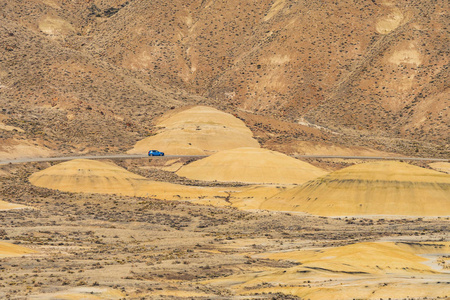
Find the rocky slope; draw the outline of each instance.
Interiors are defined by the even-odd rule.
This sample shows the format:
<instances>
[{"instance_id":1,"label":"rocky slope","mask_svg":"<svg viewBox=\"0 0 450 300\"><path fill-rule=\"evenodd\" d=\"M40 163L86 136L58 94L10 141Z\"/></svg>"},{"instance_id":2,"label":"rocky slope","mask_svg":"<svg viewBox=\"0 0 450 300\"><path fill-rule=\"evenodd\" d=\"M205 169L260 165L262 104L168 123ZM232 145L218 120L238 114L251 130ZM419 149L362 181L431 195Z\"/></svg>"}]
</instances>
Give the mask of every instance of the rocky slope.
<instances>
[{"instance_id":1,"label":"rocky slope","mask_svg":"<svg viewBox=\"0 0 450 300\"><path fill-rule=\"evenodd\" d=\"M257 117L263 118L250 129L261 132L260 141L283 144L286 139L328 141L345 145L371 146L378 149L413 154L447 156L449 151L448 67L449 63L448 2L442 0L430 2L401 0L343 1L338 2L277 0L241 1L150 1L98 0L76 1L43 0L30 2L9 1L1 5L0 70L0 90L3 113L9 115L5 125L17 126L27 132L13 134L29 138L57 141L61 151L123 150L150 132L153 118L169 108L193 104L207 104L235 114L250 124ZM295 127L276 132L271 128L272 118ZM310 134L297 126L318 130L317 134ZM3 138L13 135L2 131Z\"/></svg>"}]
</instances>

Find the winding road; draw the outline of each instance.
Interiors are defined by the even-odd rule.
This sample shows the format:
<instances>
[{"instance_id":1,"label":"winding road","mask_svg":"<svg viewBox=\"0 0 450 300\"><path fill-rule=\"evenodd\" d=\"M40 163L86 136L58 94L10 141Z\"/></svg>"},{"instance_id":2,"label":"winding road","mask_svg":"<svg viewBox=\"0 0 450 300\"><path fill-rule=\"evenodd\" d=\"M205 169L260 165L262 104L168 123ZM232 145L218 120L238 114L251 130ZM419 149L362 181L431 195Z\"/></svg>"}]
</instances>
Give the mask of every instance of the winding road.
<instances>
[{"instance_id":1,"label":"winding road","mask_svg":"<svg viewBox=\"0 0 450 300\"><path fill-rule=\"evenodd\" d=\"M21 158L17 159L7 160L0 161L0 165L14 164L36 162L69 161L67 160L82 159L128 159L149 158L149 156L145 154L140 155L122 154L117 154L115 155L95 155L73 156L51 157L27 158ZM299 158L334 159L349 159L372 160L402 160L417 161L450 162L450 159L434 158L408 157L382 157L360 156L344 156L322 155L292 155L292 157ZM199 158L207 157L207 155L167 155L163 157L155 156L151 158Z\"/></svg>"}]
</instances>

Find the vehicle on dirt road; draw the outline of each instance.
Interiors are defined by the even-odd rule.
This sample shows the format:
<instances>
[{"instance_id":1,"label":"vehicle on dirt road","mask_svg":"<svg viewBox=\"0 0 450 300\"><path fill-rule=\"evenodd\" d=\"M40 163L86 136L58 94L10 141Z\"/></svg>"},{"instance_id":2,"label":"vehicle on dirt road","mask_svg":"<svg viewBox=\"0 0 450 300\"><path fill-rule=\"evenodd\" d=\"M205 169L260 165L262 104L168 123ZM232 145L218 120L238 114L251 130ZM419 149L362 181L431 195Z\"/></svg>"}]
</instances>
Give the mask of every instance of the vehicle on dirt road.
<instances>
[{"instance_id":1,"label":"vehicle on dirt road","mask_svg":"<svg viewBox=\"0 0 450 300\"><path fill-rule=\"evenodd\" d=\"M151 150L148 152L148 156L164 156L164 153L157 150Z\"/></svg>"}]
</instances>

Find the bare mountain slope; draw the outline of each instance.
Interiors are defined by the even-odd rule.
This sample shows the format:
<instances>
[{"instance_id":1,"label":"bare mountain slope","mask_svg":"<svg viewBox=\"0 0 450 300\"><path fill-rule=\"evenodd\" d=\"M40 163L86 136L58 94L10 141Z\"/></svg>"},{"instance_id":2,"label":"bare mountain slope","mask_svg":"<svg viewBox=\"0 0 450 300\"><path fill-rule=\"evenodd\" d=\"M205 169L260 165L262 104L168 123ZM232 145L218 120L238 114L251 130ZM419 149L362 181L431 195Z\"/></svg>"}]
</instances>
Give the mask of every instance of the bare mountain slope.
<instances>
[{"instance_id":1,"label":"bare mountain slope","mask_svg":"<svg viewBox=\"0 0 450 300\"><path fill-rule=\"evenodd\" d=\"M94 151L100 148L104 150L126 149L152 129L151 121L154 117L175 106L205 102L201 97L191 96L184 92L157 82L151 77L124 69L99 58L95 58L82 48L89 37L78 36L80 28L75 18L65 20L54 11L68 13L62 9L56 10L38 2L33 6L27 2L17 16L19 3L7 3L0 21L1 50L0 55L0 96L2 124L18 130L2 130L0 140L7 141L11 139L32 140L38 144L63 151ZM68 28L68 31L61 31L61 27ZM49 19L48 15L55 16Z\"/></svg>"},{"instance_id":2,"label":"bare mountain slope","mask_svg":"<svg viewBox=\"0 0 450 300\"><path fill-rule=\"evenodd\" d=\"M217 99L239 109L293 121L305 118L310 122L355 135L367 134L447 143L449 126L448 73L449 55L448 46L448 1L427 2L419 1L342 1L336 2L279 0L275 1L194 1L187 4L183 1L170 1L132 2L107 21L100 24L90 33L95 37L89 46L94 53L107 56L116 65L158 76L164 81L187 89L192 92Z\"/></svg>"},{"instance_id":3,"label":"bare mountain slope","mask_svg":"<svg viewBox=\"0 0 450 300\"><path fill-rule=\"evenodd\" d=\"M0 4L0 45L5 51L0 52L0 88L2 107L11 114L4 123L9 126L17 126L36 139L40 136L66 144L78 151L90 145L125 149L149 132L153 118L169 108L193 104L206 104L235 114L250 124L256 115L269 118L258 123L270 126L272 118L289 123L313 126L319 133L297 135L298 130L275 133L264 127L250 127L261 132L260 141L265 144L268 132L270 144L284 142L286 137L303 140L329 141L346 145L372 146L379 149L413 154L416 149L420 154L447 156L449 151L449 106L448 67L449 63L448 2L443 0L429 1L386 0L325 2L319 1L260 0L256 1L148 1L96 0L78 1L42 0L24 2L10 1Z\"/></svg>"}]
</instances>

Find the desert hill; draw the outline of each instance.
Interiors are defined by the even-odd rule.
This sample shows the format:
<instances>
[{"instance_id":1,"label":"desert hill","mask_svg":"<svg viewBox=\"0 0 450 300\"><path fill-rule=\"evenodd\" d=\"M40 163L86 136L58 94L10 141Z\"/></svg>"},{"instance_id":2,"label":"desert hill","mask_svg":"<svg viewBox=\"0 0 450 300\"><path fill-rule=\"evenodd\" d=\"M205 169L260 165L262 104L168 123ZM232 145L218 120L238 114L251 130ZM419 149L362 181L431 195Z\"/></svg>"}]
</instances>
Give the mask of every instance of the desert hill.
<instances>
[{"instance_id":1,"label":"desert hill","mask_svg":"<svg viewBox=\"0 0 450 300\"><path fill-rule=\"evenodd\" d=\"M202 155L214 153L218 151L242 147L259 147L258 142L252 138L253 134L242 121L231 115L220 111L211 107L201 106L196 106L171 115L164 115L162 120L157 121L156 126L162 128L157 134L144 139L136 143L135 147L127 153L139 153L144 154L151 149L164 149L164 154L179 155Z\"/></svg>"},{"instance_id":2,"label":"desert hill","mask_svg":"<svg viewBox=\"0 0 450 300\"><path fill-rule=\"evenodd\" d=\"M154 181L128 171L112 163L98 161L85 159L76 159L55 165L33 174L29 178L29 182L36 186L68 192L83 193L111 194L127 196L142 197L148 197L165 200L188 200L192 202L211 204L224 205L223 200L228 194L223 189L217 188L206 188L191 186L186 186L164 182Z\"/></svg>"},{"instance_id":3,"label":"desert hill","mask_svg":"<svg viewBox=\"0 0 450 300\"><path fill-rule=\"evenodd\" d=\"M104 192L115 192L119 191L124 194L130 193L134 192L140 181L145 181L146 178L130 172L113 164L93 160L83 159L79 159L61 163L36 173L30 176L30 182L38 186L53 188L58 188L65 191L84 191L88 192L93 191Z\"/></svg>"},{"instance_id":4,"label":"desert hill","mask_svg":"<svg viewBox=\"0 0 450 300\"><path fill-rule=\"evenodd\" d=\"M414 166L402 162L384 161L383 162L367 163L355 165L339 170L278 194L262 203L261 208L285 211L300 211L325 216L385 215L434 216L450 216L450 176L447 174Z\"/></svg>"},{"instance_id":5,"label":"desert hill","mask_svg":"<svg viewBox=\"0 0 450 300\"><path fill-rule=\"evenodd\" d=\"M235 182L256 183L262 184L266 183L279 184L300 184L326 174L325 171L312 165L277 152L258 148L237 148L235 149L222 151L203 159L191 163L181 168L177 173L180 176L184 176L193 179L209 181Z\"/></svg>"},{"instance_id":6,"label":"desert hill","mask_svg":"<svg viewBox=\"0 0 450 300\"><path fill-rule=\"evenodd\" d=\"M260 143L271 142L274 149L288 140L295 146L296 141L310 140L350 146L366 146L385 151L424 155L448 155L448 47L448 33L445 14L449 4L442 0L434 2L377 0L364 2L344 1L325 3L321 1L291 2L285 0L252 2L154 1L95 0L70 2L55 0L21 2L8 0L1 6L0 65L0 98L4 125L18 128L23 131L1 130L1 139L17 139L36 143L41 147L62 152L123 152L136 142L153 133L153 120L168 109L198 104L209 105L235 114L250 125L253 116L263 117L250 129L261 132ZM271 118L293 125L281 130L271 127Z\"/></svg>"}]
</instances>

